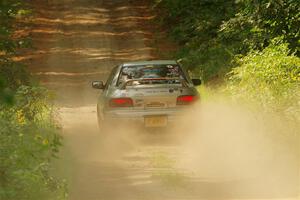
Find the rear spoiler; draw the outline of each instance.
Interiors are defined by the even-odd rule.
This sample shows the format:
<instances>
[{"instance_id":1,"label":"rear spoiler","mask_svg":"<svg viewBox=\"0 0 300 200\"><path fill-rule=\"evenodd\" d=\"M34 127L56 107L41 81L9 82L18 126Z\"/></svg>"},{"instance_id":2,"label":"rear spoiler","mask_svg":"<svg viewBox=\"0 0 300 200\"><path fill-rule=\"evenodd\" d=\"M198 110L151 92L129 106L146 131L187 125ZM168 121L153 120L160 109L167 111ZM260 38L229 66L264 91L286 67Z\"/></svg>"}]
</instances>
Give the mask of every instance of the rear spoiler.
<instances>
[{"instance_id":1,"label":"rear spoiler","mask_svg":"<svg viewBox=\"0 0 300 200\"><path fill-rule=\"evenodd\" d=\"M120 89L126 89L126 88L130 82L131 83L135 81L140 82L146 81L145 82L157 81L162 80L177 80L181 82L182 86L187 87L188 87L188 84L186 80L178 78L165 78L161 77L163 78L146 78L136 79L132 79L128 80L122 84L121 83Z\"/></svg>"}]
</instances>

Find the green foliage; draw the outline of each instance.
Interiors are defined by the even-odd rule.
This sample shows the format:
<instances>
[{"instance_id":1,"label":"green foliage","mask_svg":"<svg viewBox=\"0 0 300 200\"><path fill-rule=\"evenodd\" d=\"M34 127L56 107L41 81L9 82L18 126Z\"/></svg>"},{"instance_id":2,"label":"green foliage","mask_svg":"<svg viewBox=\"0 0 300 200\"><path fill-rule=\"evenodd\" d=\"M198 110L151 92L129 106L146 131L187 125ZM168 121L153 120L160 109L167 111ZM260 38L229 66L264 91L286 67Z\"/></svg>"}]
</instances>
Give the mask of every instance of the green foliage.
<instances>
[{"instance_id":1,"label":"green foliage","mask_svg":"<svg viewBox=\"0 0 300 200\"><path fill-rule=\"evenodd\" d=\"M240 100L250 101L257 104L266 111L271 112L278 112L299 122L300 118L300 59L294 55L290 55L290 51L288 48L288 44L280 43L280 40L276 39L272 44L263 50L250 52L247 56L238 59L240 66L236 68L234 68L229 76L228 90L232 93L234 97Z\"/></svg>"},{"instance_id":2,"label":"green foliage","mask_svg":"<svg viewBox=\"0 0 300 200\"><path fill-rule=\"evenodd\" d=\"M6 87L5 83L1 77L0 78L0 104L3 103L8 104L12 104L13 102L13 96L12 92L8 89Z\"/></svg>"},{"instance_id":3,"label":"green foliage","mask_svg":"<svg viewBox=\"0 0 300 200\"><path fill-rule=\"evenodd\" d=\"M253 50L262 50L270 44L271 40L277 37L282 36L283 41L287 43L291 53L296 53L299 57L299 43L300 39L299 26L300 19L299 4L298 0L264 0L260 1L254 0L184 0L161 0L156 2L156 7L162 11L159 17L162 22L168 29L172 38L182 47L176 56L177 59L182 59L184 66L198 74L206 81L221 78L234 67L238 64L234 62L236 55L244 55Z\"/></svg>"},{"instance_id":4,"label":"green foliage","mask_svg":"<svg viewBox=\"0 0 300 200\"><path fill-rule=\"evenodd\" d=\"M55 157L61 144L61 139L58 134L59 129L53 119L54 112L48 102L48 96L46 88L23 86L17 90L15 98L15 105L8 107L1 104L0 121L0 150L1 154L0 161L0 199L22 199L26 200L41 199L65 199L65 185L61 182L53 177L49 174L51 158Z\"/></svg>"},{"instance_id":5,"label":"green foliage","mask_svg":"<svg viewBox=\"0 0 300 200\"><path fill-rule=\"evenodd\" d=\"M264 0L260 1L250 0L245 0L240 3L239 9L236 12L234 17L223 23L221 27L219 36L222 42L224 42L232 49L238 49L237 53L246 53L252 49L256 49L260 50L269 45L272 39L277 37L282 36L284 42L288 43L292 52L297 52L299 56L299 47L300 37L299 33L300 19L299 4L298 0Z\"/></svg>"},{"instance_id":6,"label":"green foliage","mask_svg":"<svg viewBox=\"0 0 300 200\"><path fill-rule=\"evenodd\" d=\"M49 173L51 169L51 160L56 157L61 143L60 130L55 120L56 116L52 106L49 100L50 98L49 92L43 87L32 85L30 75L26 70L25 66L20 63L14 62L12 58L20 48L26 47L26 43L24 38L19 38L15 34L16 20L31 13L26 8L21 0L0 0L0 88L0 199L10 200L14 200L18 199L22 200L59 199L66 199L66 187L64 182L55 178Z\"/></svg>"},{"instance_id":7,"label":"green foliage","mask_svg":"<svg viewBox=\"0 0 300 200\"><path fill-rule=\"evenodd\" d=\"M25 6L23 1L17 0L1 0L0 3L0 26L0 57L1 59L5 58L10 55L15 53L18 48L23 47L23 45L27 43L28 42L23 42L27 40L26 39L13 37L14 32L16 27L15 26L15 21L19 18L28 15L31 11L27 9L24 9Z\"/></svg>"},{"instance_id":8,"label":"green foliage","mask_svg":"<svg viewBox=\"0 0 300 200\"><path fill-rule=\"evenodd\" d=\"M0 59L0 73L2 81L5 83L6 87L11 88L9 89L15 90L19 87L23 85L29 85L31 81L30 80L30 76L25 67L25 66L19 63L17 63L7 59L3 60Z\"/></svg>"},{"instance_id":9,"label":"green foliage","mask_svg":"<svg viewBox=\"0 0 300 200\"><path fill-rule=\"evenodd\" d=\"M236 9L237 5L234 0L204 0L200 1L196 0L189 0L185 1L175 0L162 0L157 3L157 7L164 11L165 14L160 15L162 18L162 22L169 28L171 37L183 47L177 54L175 58L182 59L182 64L190 70L195 72L205 80L208 80L217 77L221 75L221 69L226 69L230 62L232 55L223 44L219 42L218 35L219 30L223 22L228 20L232 17L234 17L234 12Z\"/></svg>"}]
</instances>

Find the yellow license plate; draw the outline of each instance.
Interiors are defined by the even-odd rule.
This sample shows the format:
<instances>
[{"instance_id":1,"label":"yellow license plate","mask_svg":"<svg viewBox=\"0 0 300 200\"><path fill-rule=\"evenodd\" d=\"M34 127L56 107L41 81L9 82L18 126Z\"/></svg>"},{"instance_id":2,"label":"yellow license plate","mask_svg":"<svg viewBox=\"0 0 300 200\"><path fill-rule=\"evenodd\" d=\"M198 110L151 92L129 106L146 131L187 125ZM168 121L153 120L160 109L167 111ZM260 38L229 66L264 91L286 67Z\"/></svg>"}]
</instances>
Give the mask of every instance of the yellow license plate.
<instances>
[{"instance_id":1,"label":"yellow license plate","mask_svg":"<svg viewBox=\"0 0 300 200\"><path fill-rule=\"evenodd\" d=\"M148 116L144 118L144 121L145 127L163 127L167 126L168 119L167 116Z\"/></svg>"}]
</instances>

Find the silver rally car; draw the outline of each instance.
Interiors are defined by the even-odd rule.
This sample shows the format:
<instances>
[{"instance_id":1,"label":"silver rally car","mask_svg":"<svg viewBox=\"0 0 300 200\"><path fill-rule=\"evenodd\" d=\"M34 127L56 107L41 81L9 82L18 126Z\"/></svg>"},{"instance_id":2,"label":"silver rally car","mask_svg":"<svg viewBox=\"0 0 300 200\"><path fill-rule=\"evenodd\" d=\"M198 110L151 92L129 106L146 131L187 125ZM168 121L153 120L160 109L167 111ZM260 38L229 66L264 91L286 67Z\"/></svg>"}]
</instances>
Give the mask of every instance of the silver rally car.
<instances>
[{"instance_id":1,"label":"silver rally car","mask_svg":"<svg viewBox=\"0 0 300 200\"><path fill-rule=\"evenodd\" d=\"M104 90L99 97L97 105L97 116L100 127L107 123L118 124L124 121L131 121L135 123L141 124L145 127L166 127L170 123L174 122L182 116L182 111L194 103L200 98L195 86L202 84L200 79L191 79L184 69L175 61L169 60L157 60L155 61L142 61L125 63L124 64L114 67L105 85L102 81L93 81L92 88Z\"/></svg>"}]
</instances>

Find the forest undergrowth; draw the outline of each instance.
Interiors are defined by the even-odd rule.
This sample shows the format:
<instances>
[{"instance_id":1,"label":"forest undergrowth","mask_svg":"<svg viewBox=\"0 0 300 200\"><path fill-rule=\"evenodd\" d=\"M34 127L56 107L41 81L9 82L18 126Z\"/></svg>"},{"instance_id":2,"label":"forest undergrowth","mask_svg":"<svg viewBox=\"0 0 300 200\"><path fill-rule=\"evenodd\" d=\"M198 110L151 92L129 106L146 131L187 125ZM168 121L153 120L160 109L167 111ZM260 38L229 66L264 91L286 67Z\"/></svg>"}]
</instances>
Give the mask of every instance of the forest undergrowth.
<instances>
[{"instance_id":1,"label":"forest undergrowth","mask_svg":"<svg viewBox=\"0 0 300 200\"><path fill-rule=\"evenodd\" d=\"M17 34L18 26L19 22L23 20L29 20L34 10L30 9L30 5L18 0L5 0L0 2L0 20L1 24L0 29L0 199L10 200L59 199L65 199L67 194L65 182L53 176L50 172L53 167L51 163L57 156L61 145L60 126L57 120L57 114L52 102L53 97L47 89L41 86L33 78L22 63L15 61L15 58L22 49L31 48L31 38L26 36Z\"/></svg>"}]
</instances>

